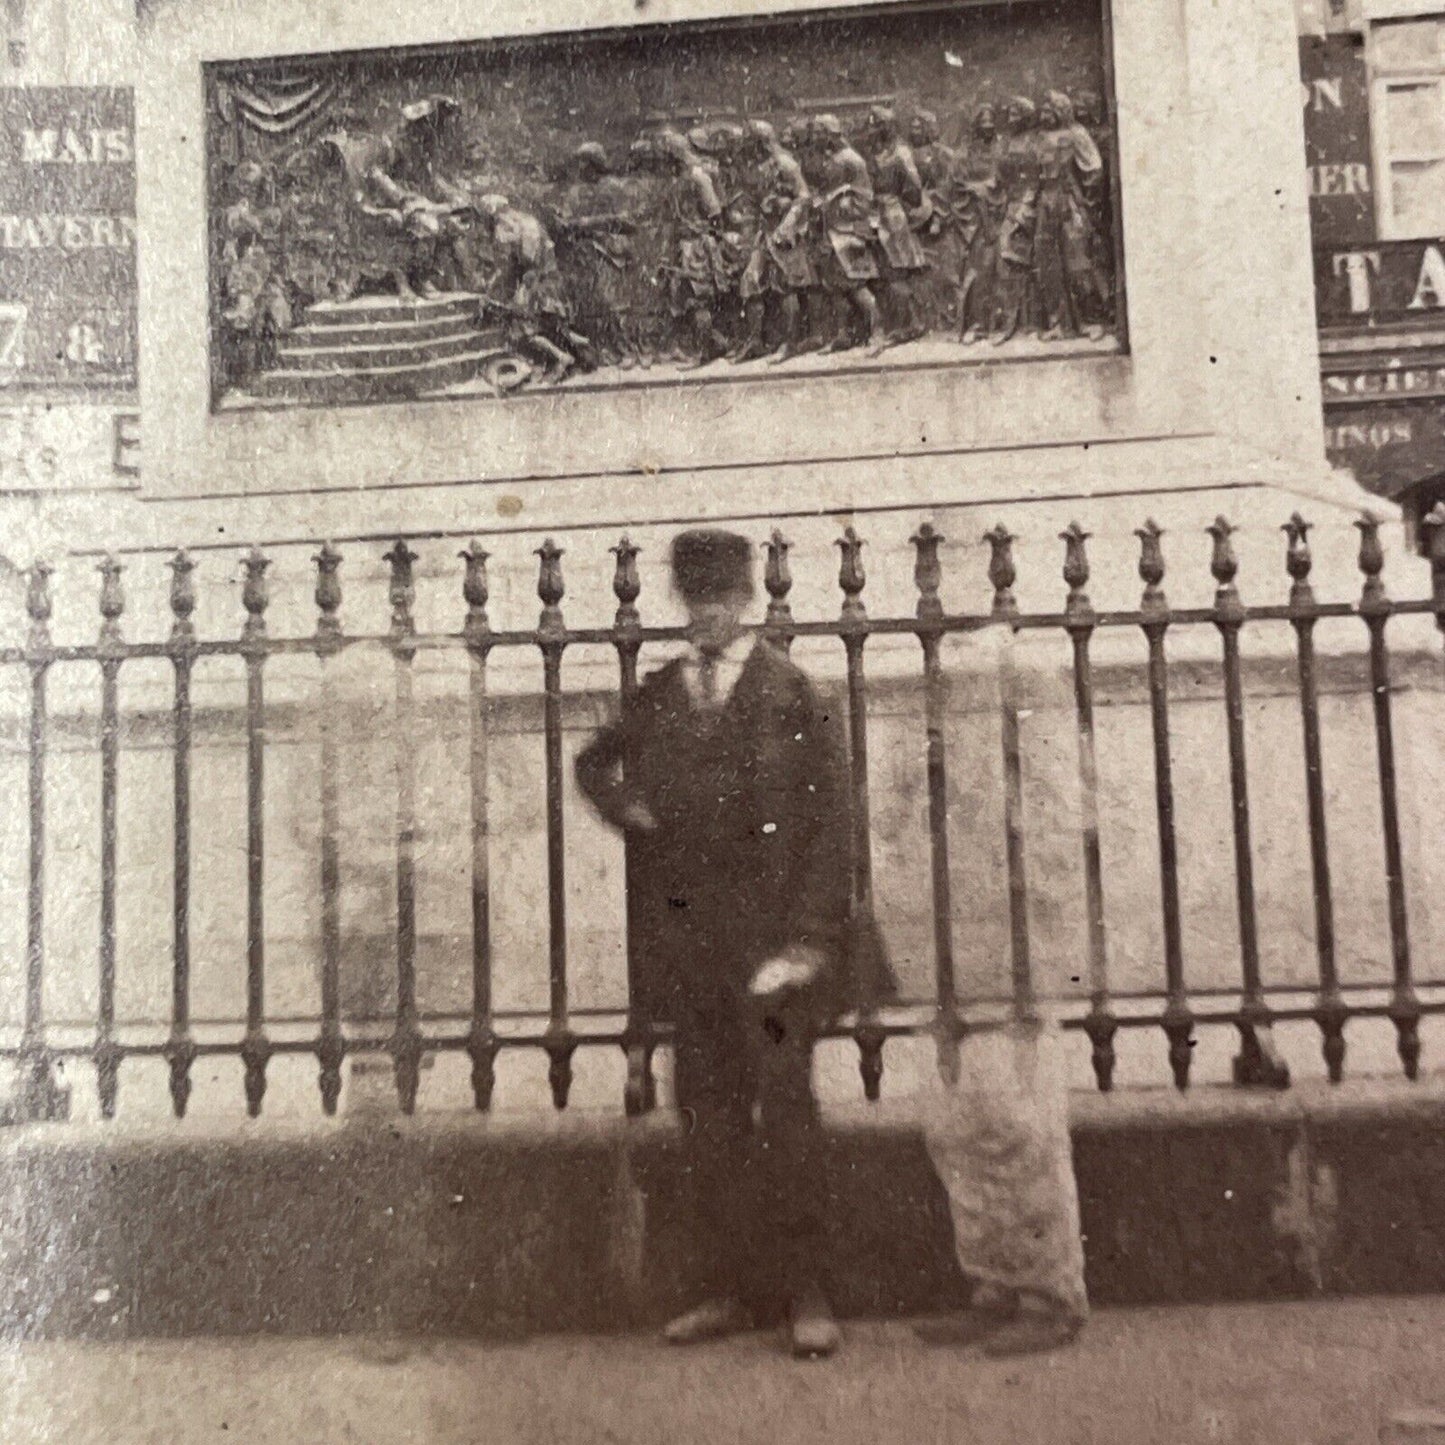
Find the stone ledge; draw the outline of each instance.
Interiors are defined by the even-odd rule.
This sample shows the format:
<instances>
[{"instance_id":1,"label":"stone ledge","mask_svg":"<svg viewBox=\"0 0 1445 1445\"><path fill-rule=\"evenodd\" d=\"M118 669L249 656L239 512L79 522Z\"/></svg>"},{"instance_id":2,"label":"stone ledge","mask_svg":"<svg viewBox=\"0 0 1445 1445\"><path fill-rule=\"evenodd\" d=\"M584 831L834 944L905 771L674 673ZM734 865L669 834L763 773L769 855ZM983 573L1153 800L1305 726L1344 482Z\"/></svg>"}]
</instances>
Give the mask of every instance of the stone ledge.
<instances>
[{"instance_id":1,"label":"stone ledge","mask_svg":"<svg viewBox=\"0 0 1445 1445\"><path fill-rule=\"evenodd\" d=\"M34 1126L0 1139L0 1334L10 1337L355 1332L513 1333L562 1328L598 1330L652 1323L677 1299L687 1270L687 1249L672 1223L679 1131L665 1115L638 1122L582 1114L551 1117L439 1115L414 1120L180 1127ZM1217 1089L1179 1098L1163 1090L1075 1100L1075 1142L1091 1293L1097 1304L1257 1299L1388 1291L1445 1290L1445 1129L1445 1079L1414 1085L1371 1081L1264 1096ZM822 1164L833 1209L830 1270L837 1306L847 1315L890 1315L946 1308L964 1295L952 1258L945 1201L904 1103L836 1112Z\"/></svg>"}]
</instances>

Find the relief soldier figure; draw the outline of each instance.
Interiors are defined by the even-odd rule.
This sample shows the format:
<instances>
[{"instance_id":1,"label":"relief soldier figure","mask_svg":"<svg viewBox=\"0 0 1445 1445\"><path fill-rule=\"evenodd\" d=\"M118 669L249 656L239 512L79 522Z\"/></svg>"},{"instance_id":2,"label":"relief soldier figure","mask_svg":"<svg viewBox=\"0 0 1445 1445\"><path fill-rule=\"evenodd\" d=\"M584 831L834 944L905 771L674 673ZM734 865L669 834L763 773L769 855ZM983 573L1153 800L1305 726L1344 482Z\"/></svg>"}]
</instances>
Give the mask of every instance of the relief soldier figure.
<instances>
[{"instance_id":1,"label":"relief soldier figure","mask_svg":"<svg viewBox=\"0 0 1445 1445\"><path fill-rule=\"evenodd\" d=\"M282 213L266 193L271 182L267 168L254 161L243 161L234 168L230 177L231 199L222 215L221 258L223 317L231 344L226 348L230 367L237 380L272 363L276 337L291 328L293 317L286 284L282 243Z\"/></svg>"},{"instance_id":2,"label":"relief soldier figure","mask_svg":"<svg viewBox=\"0 0 1445 1445\"><path fill-rule=\"evenodd\" d=\"M803 244L810 262L813 282L801 295L800 341L794 351L798 354L820 350L832 336L829 330L833 304L831 295L825 286L825 255L828 245L820 207L819 185L823 177L819 164L824 160L815 146L811 123L809 117L797 116L784 123L779 131L779 140L784 150L796 159L811 193L810 202L802 218Z\"/></svg>"},{"instance_id":3,"label":"relief soldier figure","mask_svg":"<svg viewBox=\"0 0 1445 1445\"><path fill-rule=\"evenodd\" d=\"M729 356L740 329L743 309L741 294L742 280L751 252L751 242L756 229L757 200L753 186L753 169L744 128L734 121L714 119L691 127L685 138L711 176L722 208L716 231L720 281L713 317L720 333L729 339Z\"/></svg>"},{"instance_id":4,"label":"relief soldier figure","mask_svg":"<svg viewBox=\"0 0 1445 1445\"><path fill-rule=\"evenodd\" d=\"M631 261L622 279L622 321L628 354L636 358L638 365L647 370L669 352L671 322L665 273L671 255L668 224L671 183L667 175L671 164L654 136L642 136L631 144L621 182L626 213L636 218L631 238Z\"/></svg>"},{"instance_id":5,"label":"relief soldier figure","mask_svg":"<svg viewBox=\"0 0 1445 1445\"><path fill-rule=\"evenodd\" d=\"M885 344L898 345L920 338L927 330L922 320L917 293L918 283L928 270L928 260L916 230L930 219L930 205L910 146L903 139L892 107L878 106L870 109L864 124L863 137L873 153L871 171L873 181L877 236L888 300L894 313Z\"/></svg>"},{"instance_id":6,"label":"relief soldier figure","mask_svg":"<svg viewBox=\"0 0 1445 1445\"><path fill-rule=\"evenodd\" d=\"M1000 345L1030 324L1036 303L1035 254L1041 172L1039 148L1036 131L1037 109L1029 99L1015 96L1007 105L1005 117L1008 133L999 161L999 181L1003 194L1003 215L999 231L997 287L999 328L994 341Z\"/></svg>"},{"instance_id":7,"label":"relief soldier figure","mask_svg":"<svg viewBox=\"0 0 1445 1445\"><path fill-rule=\"evenodd\" d=\"M1039 148L1041 183L1039 192L1036 249L1040 295L1045 323L1044 340L1076 336L1086 328L1091 340L1103 335L1099 322L1108 296L1095 265L1097 246L1085 196L1098 183L1103 169L1099 153L1087 130L1075 120L1071 101L1063 92L1048 92L1040 112Z\"/></svg>"},{"instance_id":8,"label":"relief soldier figure","mask_svg":"<svg viewBox=\"0 0 1445 1445\"><path fill-rule=\"evenodd\" d=\"M684 366L701 367L727 354L729 341L719 328L719 316L731 283L723 243L724 206L716 166L708 163L685 136L675 130L665 130L659 138L664 153L673 161L675 180L671 200L675 260L670 270L673 315L688 325L692 350Z\"/></svg>"},{"instance_id":9,"label":"relief soldier figure","mask_svg":"<svg viewBox=\"0 0 1445 1445\"><path fill-rule=\"evenodd\" d=\"M461 234L456 214L466 206L466 195L437 172L433 152L439 129L431 122L439 102L427 101L403 108L399 125L383 132L353 135L345 124L332 131L322 140L338 157L346 179L350 202L348 222L339 241L349 275L346 291L352 294L359 286L389 281L403 301L436 294L439 267L448 260L461 269L454 247Z\"/></svg>"},{"instance_id":10,"label":"relief soldier figure","mask_svg":"<svg viewBox=\"0 0 1445 1445\"><path fill-rule=\"evenodd\" d=\"M560 382L578 365L591 369L594 357L587 337L573 328L551 237L537 217L513 205L507 197L490 193L477 200L476 208L483 233L488 238L497 266L488 286L488 306L507 319L509 343L518 351L543 365L545 382Z\"/></svg>"},{"instance_id":11,"label":"relief soldier figure","mask_svg":"<svg viewBox=\"0 0 1445 1445\"><path fill-rule=\"evenodd\" d=\"M1005 202L1000 182L1001 139L998 134L994 107L985 103L975 111L969 143L957 164L951 193L955 225L964 254L957 302L960 340L969 345L994 327L997 315L998 240Z\"/></svg>"},{"instance_id":12,"label":"relief soldier figure","mask_svg":"<svg viewBox=\"0 0 1445 1445\"><path fill-rule=\"evenodd\" d=\"M835 298L845 299L853 315L835 315L833 340L823 349L829 352L843 351L856 345L849 322L854 319L862 323L871 354L881 350L882 322L874 287L880 278L873 185L867 163L847 139L840 120L830 113L815 117L810 128L813 146L818 154L819 190L823 237L820 271L824 284Z\"/></svg>"},{"instance_id":13,"label":"relief soldier figure","mask_svg":"<svg viewBox=\"0 0 1445 1445\"><path fill-rule=\"evenodd\" d=\"M460 109L457 101L445 95L433 95L400 106L400 124L392 134L390 175L404 189L442 205L465 205L468 197L451 174L447 161L455 156L454 140Z\"/></svg>"},{"instance_id":14,"label":"relief soldier figure","mask_svg":"<svg viewBox=\"0 0 1445 1445\"><path fill-rule=\"evenodd\" d=\"M910 120L908 139L919 175L926 193L943 196L946 192L959 152L941 140L941 130L938 116L931 110L919 109Z\"/></svg>"},{"instance_id":15,"label":"relief soldier figure","mask_svg":"<svg viewBox=\"0 0 1445 1445\"><path fill-rule=\"evenodd\" d=\"M818 279L808 249L808 227L811 211L811 192L798 159L782 145L772 124L755 120L748 129L751 154L757 163L756 182L758 195L755 237L741 283L745 330L744 339L729 358L739 362L765 355L764 326L769 305L777 308L781 340L769 360L779 363L798 353L802 343L802 295L815 286Z\"/></svg>"},{"instance_id":16,"label":"relief soldier figure","mask_svg":"<svg viewBox=\"0 0 1445 1445\"><path fill-rule=\"evenodd\" d=\"M341 176L314 145L295 152L279 170L278 181L282 219L282 250L287 282L295 313L320 300L345 298L350 282L347 267L338 255L337 234L344 225L349 202Z\"/></svg>"},{"instance_id":17,"label":"relief soldier figure","mask_svg":"<svg viewBox=\"0 0 1445 1445\"><path fill-rule=\"evenodd\" d=\"M636 354L624 330L622 317L628 302L628 281L633 262L632 241L633 219L629 216L627 187L611 171L601 144L587 141L572 156L574 178L561 197L556 235L559 263L568 279L573 313L579 327L594 343L599 365L636 366Z\"/></svg>"},{"instance_id":18,"label":"relief soldier figure","mask_svg":"<svg viewBox=\"0 0 1445 1445\"><path fill-rule=\"evenodd\" d=\"M957 301L963 270L963 246L952 207L953 178L960 155L942 141L938 116L927 109L916 111L909 125L909 141L923 189L924 203L914 217L914 224L928 260L928 272L920 284L920 300L926 317L939 329L956 324Z\"/></svg>"},{"instance_id":19,"label":"relief soldier figure","mask_svg":"<svg viewBox=\"0 0 1445 1445\"><path fill-rule=\"evenodd\" d=\"M1103 320L1107 323L1113 322L1115 244L1111 169L1112 138L1103 101L1098 91L1082 90L1074 99L1074 115L1093 141L1101 162L1098 180L1084 190L1084 198L1092 224L1095 270L1105 289L1108 303Z\"/></svg>"}]
</instances>

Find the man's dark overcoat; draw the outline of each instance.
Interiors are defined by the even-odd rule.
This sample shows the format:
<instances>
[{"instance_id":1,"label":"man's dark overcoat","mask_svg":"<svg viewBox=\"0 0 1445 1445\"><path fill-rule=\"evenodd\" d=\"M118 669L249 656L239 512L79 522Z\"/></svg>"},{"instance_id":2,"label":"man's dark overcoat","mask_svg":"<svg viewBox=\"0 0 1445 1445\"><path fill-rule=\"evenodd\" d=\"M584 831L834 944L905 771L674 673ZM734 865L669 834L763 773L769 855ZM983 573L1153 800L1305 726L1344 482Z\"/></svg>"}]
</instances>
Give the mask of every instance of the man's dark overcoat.
<instances>
[{"instance_id":1,"label":"man's dark overcoat","mask_svg":"<svg viewBox=\"0 0 1445 1445\"><path fill-rule=\"evenodd\" d=\"M761 963L800 944L820 948L827 963L811 996L815 1023L825 1024L845 1010L891 998L894 986L874 924L852 914L849 775L840 717L821 700L807 676L775 647L762 641L749 653L730 698L714 711L694 708L679 659L645 678L626 717L601 730L577 758L578 784L604 818L621 828L626 804L640 801L658 822L656 833L629 832L634 871L628 923L634 931L642 1012L681 1025L696 1008L744 1007L748 982Z\"/></svg>"},{"instance_id":2,"label":"man's dark overcoat","mask_svg":"<svg viewBox=\"0 0 1445 1445\"><path fill-rule=\"evenodd\" d=\"M892 982L876 928L852 914L848 768L838 721L801 671L773 647L762 642L752 649L725 704L711 709L694 705L680 659L646 678L624 719L602 730L578 756L579 785L605 818L621 828L628 803L641 803L658 823L655 832L630 831L629 923L637 950L634 1000L644 1018L675 1023L673 1097L688 1121L681 1205L690 1263L706 1293L741 1297L763 1310L800 1295L819 1275L826 1204L817 1151L818 1115L811 1089L811 1048L816 1031L846 1010L891 996ZM765 1005L749 998L748 983L766 960L803 948L816 949L823 965L813 986Z\"/></svg>"}]
</instances>

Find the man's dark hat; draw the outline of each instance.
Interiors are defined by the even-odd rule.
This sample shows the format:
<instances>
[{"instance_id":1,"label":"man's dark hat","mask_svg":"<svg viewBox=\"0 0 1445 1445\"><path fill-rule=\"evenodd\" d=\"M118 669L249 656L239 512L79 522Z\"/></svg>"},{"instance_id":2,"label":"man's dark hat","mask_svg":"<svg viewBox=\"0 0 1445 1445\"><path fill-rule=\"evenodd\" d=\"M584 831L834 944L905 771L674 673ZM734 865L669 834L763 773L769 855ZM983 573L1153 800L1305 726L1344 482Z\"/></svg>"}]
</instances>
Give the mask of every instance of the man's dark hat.
<instances>
[{"instance_id":1,"label":"man's dark hat","mask_svg":"<svg viewBox=\"0 0 1445 1445\"><path fill-rule=\"evenodd\" d=\"M689 602L715 601L728 596L753 592L753 547L747 537L716 529L697 529L679 533L672 542L671 564L674 583L680 595Z\"/></svg>"}]
</instances>

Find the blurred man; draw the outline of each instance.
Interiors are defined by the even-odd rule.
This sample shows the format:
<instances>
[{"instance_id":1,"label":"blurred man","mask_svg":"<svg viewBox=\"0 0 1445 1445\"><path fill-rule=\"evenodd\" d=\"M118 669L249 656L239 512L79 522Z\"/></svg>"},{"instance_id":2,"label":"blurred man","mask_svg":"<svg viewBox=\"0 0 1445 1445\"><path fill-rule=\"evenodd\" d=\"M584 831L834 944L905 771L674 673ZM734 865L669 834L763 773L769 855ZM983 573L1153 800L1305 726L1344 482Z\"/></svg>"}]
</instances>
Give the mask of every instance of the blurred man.
<instances>
[{"instance_id":1,"label":"blurred man","mask_svg":"<svg viewBox=\"0 0 1445 1445\"><path fill-rule=\"evenodd\" d=\"M671 550L674 585L688 613L689 652L646 677L623 719L598 733L576 760L578 784L605 820L627 834L635 882L627 903L642 969L675 1025L675 1104L687 1120L684 1225L701 1271L699 1303L667 1326L666 1339L686 1345L743 1330L781 1310L795 1355L828 1356L840 1341L820 1279L823 1199L817 1156L818 1115L809 1077L813 1038L843 1007L888 996L892 985L876 932L851 929L848 773L836 727L804 673L767 642L751 640L741 622L754 597L752 549L745 537L703 529L678 535Z\"/></svg>"}]
</instances>

